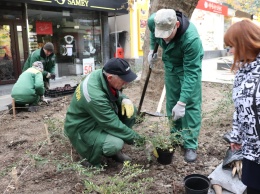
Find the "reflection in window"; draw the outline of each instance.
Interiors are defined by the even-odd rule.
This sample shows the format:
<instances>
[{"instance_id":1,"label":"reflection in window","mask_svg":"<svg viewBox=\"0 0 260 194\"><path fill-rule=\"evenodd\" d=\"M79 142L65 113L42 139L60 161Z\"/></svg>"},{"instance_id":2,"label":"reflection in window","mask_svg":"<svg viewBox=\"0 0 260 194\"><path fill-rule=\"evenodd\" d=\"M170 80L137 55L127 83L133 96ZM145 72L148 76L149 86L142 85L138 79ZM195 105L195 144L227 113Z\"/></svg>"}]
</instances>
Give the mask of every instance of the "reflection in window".
<instances>
[{"instance_id":1,"label":"reflection in window","mask_svg":"<svg viewBox=\"0 0 260 194\"><path fill-rule=\"evenodd\" d=\"M7 80L14 79L14 73L12 57L11 48L10 28L10 26L8 25L0 25L0 80Z\"/></svg>"}]
</instances>

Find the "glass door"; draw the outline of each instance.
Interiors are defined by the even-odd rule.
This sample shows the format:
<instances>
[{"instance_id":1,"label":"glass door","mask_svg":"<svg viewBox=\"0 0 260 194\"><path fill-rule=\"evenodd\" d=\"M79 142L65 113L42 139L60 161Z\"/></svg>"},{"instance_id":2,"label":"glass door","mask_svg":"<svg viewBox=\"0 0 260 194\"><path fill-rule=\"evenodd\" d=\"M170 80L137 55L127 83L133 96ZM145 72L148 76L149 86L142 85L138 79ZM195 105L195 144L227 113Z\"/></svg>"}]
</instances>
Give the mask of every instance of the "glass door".
<instances>
[{"instance_id":1,"label":"glass door","mask_svg":"<svg viewBox=\"0 0 260 194\"><path fill-rule=\"evenodd\" d=\"M22 25L9 21L11 22L0 22L0 85L4 84L15 83L15 82L18 78L21 73L21 67L24 62L23 34L22 29L23 31Z\"/></svg>"},{"instance_id":2,"label":"glass door","mask_svg":"<svg viewBox=\"0 0 260 194\"><path fill-rule=\"evenodd\" d=\"M15 80L15 73L14 69L13 58L11 50L11 46L12 44L11 39L12 41L11 34L11 30L12 26L7 24L0 24L0 78L1 82L4 81L8 81Z\"/></svg>"}]
</instances>

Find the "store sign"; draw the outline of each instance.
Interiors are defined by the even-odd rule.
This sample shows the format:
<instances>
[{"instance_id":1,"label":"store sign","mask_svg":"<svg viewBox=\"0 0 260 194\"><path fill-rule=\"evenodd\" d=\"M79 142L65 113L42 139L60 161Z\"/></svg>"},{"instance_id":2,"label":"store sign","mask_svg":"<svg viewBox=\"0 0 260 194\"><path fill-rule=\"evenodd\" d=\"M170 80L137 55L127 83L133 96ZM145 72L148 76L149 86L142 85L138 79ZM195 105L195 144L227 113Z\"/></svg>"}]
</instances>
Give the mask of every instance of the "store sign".
<instances>
[{"instance_id":1,"label":"store sign","mask_svg":"<svg viewBox=\"0 0 260 194\"><path fill-rule=\"evenodd\" d=\"M107 11L105 12L112 11L118 13L128 13L127 9L128 7L128 0L81 0L20 0L19 2L29 3L34 4L38 4L52 6L56 6L63 7L89 9L101 11ZM18 1L16 0L8 0L11 1Z\"/></svg>"},{"instance_id":2,"label":"store sign","mask_svg":"<svg viewBox=\"0 0 260 194\"><path fill-rule=\"evenodd\" d=\"M141 8L143 9L138 9L138 31L139 29L138 38L139 50L143 50L143 46L145 37L145 32L147 24L148 14L149 10L147 9Z\"/></svg>"},{"instance_id":3,"label":"store sign","mask_svg":"<svg viewBox=\"0 0 260 194\"><path fill-rule=\"evenodd\" d=\"M36 31L37 35L52 35L53 33L52 22L40 21L36 21Z\"/></svg>"},{"instance_id":4,"label":"store sign","mask_svg":"<svg viewBox=\"0 0 260 194\"><path fill-rule=\"evenodd\" d=\"M205 0L199 0L198 4L197 4L196 8L199 9L212 12L224 15L224 16L228 16L228 7L226 6Z\"/></svg>"},{"instance_id":5,"label":"store sign","mask_svg":"<svg viewBox=\"0 0 260 194\"><path fill-rule=\"evenodd\" d=\"M83 61L83 75L86 75L90 73L95 70L95 65L94 58L84 58Z\"/></svg>"}]
</instances>

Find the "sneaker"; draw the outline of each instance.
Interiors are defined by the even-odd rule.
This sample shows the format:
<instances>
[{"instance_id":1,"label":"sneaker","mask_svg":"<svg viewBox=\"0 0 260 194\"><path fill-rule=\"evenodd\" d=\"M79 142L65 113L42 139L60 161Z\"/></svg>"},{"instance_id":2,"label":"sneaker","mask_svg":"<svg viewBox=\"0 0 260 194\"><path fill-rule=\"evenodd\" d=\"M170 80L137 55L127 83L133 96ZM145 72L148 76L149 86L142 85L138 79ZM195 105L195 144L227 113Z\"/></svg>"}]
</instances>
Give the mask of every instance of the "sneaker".
<instances>
[{"instance_id":1,"label":"sneaker","mask_svg":"<svg viewBox=\"0 0 260 194\"><path fill-rule=\"evenodd\" d=\"M117 162L124 163L124 161L131 161L132 159L128 156L120 151L119 152L111 157L111 158Z\"/></svg>"},{"instance_id":2,"label":"sneaker","mask_svg":"<svg viewBox=\"0 0 260 194\"><path fill-rule=\"evenodd\" d=\"M197 154L195 149L187 149L185 150L185 154L184 158L186 162L194 162L197 158Z\"/></svg>"}]
</instances>

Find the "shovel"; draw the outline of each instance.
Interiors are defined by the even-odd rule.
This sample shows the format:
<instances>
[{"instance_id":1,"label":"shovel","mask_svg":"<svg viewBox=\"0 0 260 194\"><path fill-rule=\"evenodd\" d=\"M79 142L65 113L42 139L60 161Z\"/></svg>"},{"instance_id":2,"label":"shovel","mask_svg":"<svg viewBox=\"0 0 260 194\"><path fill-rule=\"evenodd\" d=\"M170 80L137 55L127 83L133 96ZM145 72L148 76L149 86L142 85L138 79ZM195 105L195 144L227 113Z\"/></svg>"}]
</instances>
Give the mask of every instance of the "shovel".
<instances>
[{"instance_id":1,"label":"shovel","mask_svg":"<svg viewBox=\"0 0 260 194\"><path fill-rule=\"evenodd\" d=\"M161 103L159 102L158 106L156 113L153 113L141 112L141 109L145 94L147 88L151 73L152 69L151 65L149 63L149 69L145 82L141 97L139 104L138 111L137 110L137 115L141 116L142 117L146 114L148 114L152 116L153 116L159 117L164 116L159 113L160 111L161 110L157 110L162 108L161 107L162 102ZM156 43L152 54L152 58L154 54L157 53L158 48L159 44L157 43ZM162 100L163 102L164 96Z\"/></svg>"},{"instance_id":2,"label":"shovel","mask_svg":"<svg viewBox=\"0 0 260 194\"><path fill-rule=\"evenodd\" d=\"M165 88L165 84L159 101L156 112L155 113L147 112L144 113L152 116L162 117L166 117L166 115L165 115L161 113L160 113L162 106L162 104L164 100L166 92Z\"/></svg>"}]
</instances>

